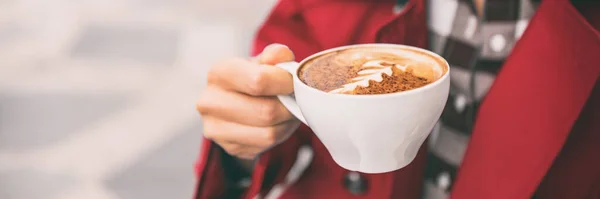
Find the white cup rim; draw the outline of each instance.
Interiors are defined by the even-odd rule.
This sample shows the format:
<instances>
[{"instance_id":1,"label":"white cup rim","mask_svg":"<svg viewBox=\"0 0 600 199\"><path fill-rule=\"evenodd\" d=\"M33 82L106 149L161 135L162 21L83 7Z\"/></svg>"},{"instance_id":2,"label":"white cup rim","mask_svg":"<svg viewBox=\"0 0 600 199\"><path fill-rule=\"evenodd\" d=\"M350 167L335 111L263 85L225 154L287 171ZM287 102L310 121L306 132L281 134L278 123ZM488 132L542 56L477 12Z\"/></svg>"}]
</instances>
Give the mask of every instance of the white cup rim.
<instances>
[{"instance_id":1,"label":"white cup rim","mask_svg":"<svg viewBox=\"0 0 600 199\"><path fill-rule=\"evenodd\" d=\"M353 99L368 99L381 98L398 97L417 94L423 92L433 89L443 83L447 79L449 78L450 69L449 65L445 59L439 55L435 53L428 50L411 46L398 44L376 43L369 43L365 44L360 44L350 45L333 48L319 52L308 57L299 62L297 67L293 74L294 82L303 88L313 92L317 92L326 95L326 96ZM445 65L446 69L445 73L439 78L435 81L424 86L409 90L391 93L381 94L357 95L348 94L330 93L308 86L304 82L299 79L298 75L298 71L304 63L314 58L328 53L342 50L350 48L364 48L367 47L386 47L403 48L418 51L429 55L442 60Z\"/></svg>"}]
</instances>

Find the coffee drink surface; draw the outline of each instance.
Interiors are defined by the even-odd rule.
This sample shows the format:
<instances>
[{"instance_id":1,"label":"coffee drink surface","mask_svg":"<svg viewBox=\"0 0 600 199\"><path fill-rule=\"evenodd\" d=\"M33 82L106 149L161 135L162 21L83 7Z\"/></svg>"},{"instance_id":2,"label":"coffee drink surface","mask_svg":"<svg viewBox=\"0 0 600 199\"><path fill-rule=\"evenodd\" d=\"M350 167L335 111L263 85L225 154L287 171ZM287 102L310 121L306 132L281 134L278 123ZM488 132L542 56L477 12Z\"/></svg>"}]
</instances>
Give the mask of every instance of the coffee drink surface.
<instances>
[{"instance_id":1,"label":"coffee drink surface","mask_svg":"<svg viewBox=\"0 0 600 199\"><path fill-rule=\"evenodd\" d=\"M355 48L337 51L329 53L313 58L305 63L298 72L299 79L309 86L330 93L363 95L368 94L383 94L399 92L413 89L421 87L433 82L440 78L446 71L443 61L426 53L406 48L398 48L364 47L362 48Z\"/></svg>"}]
</instances>

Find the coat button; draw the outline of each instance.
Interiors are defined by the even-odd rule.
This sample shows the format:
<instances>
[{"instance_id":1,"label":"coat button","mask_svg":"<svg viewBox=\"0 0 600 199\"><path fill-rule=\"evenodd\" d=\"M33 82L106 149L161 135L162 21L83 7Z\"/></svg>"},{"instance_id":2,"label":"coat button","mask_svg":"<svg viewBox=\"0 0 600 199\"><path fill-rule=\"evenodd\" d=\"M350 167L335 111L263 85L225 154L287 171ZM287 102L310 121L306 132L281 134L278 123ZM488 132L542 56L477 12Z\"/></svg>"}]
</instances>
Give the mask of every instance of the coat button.
<instances>
[{"instance_id":1,"label":"coat button","mask_svg":"<svg viewBox=\"0 0 600 199\"><path fill-rule=\"evenodd\" d=\"M441 189L447 190L450 186L451 182L451 178L449 173L445 172L443 172L443 173L439 175L437 179L437 183L438 187L443 188Z\"/></svg>"},{"instance_id":2,"label":"coat button","mask_svg":"<svg viewBox=\"0 0 600 199\"><path fill-rule=\"evenodd\" d=\"M499 52L503 51L506 46L507 40L506 42L506 38L503 35L499 34L495 34L490 38L489 43L491 50L495 52Z\"/></svg>"},{"instance_id":3,"label":"coat button","mask_svg":"<svg viewBox=\"0 0 600 199\"><path fill-rule=\"evenodd\" d=\"M345 175L343 182L345 187L348 191L354 195L361 195L365 193L367 189L367 182L365 178L361 176L358 172L350 172Z\"/></svg>"},{"instance_id":4,"label":"coat button","mask_svg":"<svg viewBox=\"0 0 600 199\"><path fill-rule=\"evenodd\" d=\"M455 97L454 101L454 105L457 112L459 113L464 112L462 111L466 108L467 102L467 97L465 95L459 94Z\"/></svg>"}]
</instances>

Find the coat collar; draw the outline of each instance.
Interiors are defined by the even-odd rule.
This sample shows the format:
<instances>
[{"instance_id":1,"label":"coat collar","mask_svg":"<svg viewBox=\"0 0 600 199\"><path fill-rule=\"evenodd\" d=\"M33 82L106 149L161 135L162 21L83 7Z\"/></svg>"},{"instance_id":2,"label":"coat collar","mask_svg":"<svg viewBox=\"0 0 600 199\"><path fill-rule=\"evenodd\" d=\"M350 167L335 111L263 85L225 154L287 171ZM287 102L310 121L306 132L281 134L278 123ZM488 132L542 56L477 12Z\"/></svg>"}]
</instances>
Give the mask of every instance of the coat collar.
<instances>
[{"instance_id":1,"label":"coat collar","mask_svg":"<svg viewBox=\"0 0 600 199\"><path fill-rule=\"evenodd\" d=\"M567 0L559 1L543 1L522 37L513 50L495 81L480 109L474 131L454 188L452 192L452 198L468 199L485 198L489 199L514 198L530 198L560 151L583 107L597 82L600 70L600 35Z\"/></svg>"}]
</instances>

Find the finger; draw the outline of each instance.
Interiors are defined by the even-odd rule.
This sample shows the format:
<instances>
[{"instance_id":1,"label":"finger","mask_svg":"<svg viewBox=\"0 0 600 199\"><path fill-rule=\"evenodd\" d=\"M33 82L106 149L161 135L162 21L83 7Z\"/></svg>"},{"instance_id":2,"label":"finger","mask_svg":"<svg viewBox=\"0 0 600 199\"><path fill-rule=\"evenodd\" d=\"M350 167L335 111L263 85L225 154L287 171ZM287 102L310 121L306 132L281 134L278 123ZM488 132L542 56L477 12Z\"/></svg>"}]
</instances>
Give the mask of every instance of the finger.
<instances>
[{"instance_id":1,"label":"finger","mask_svg":"<svg viewBox=\"0 0 600 199\"><path fill-rule=\"evenodd\" d=\"M295 58L293 53L287 46L280 44L269 44L258 57L258 62L261 64L274 65L278 63L292 61L294 61Z\"/></svg>"},{"instance_id":2,"label":"finger","mask_svg":"<svg viewBox=\"0 0 600 199\"><path fill-rule=\"evenodd\" d=\"M239 93L227 91L217 87L212 86L208 86L203 94L197 102L196 107L199 112L204 115L210 115L214 117L236 123L253 126L264 127L270 126L294 119L294 117L281 103L276 97L253 97Z\"/></svg>"},{"instance_id":3,"label":"finger","mask_svg":"<svg viewBox=\"0 0 600 199\"><path fill-rule=\"evenodd\" d=\"M293 91L292 82L292 76L286 71L280 68L267 65L261 65L242 59L229 59L218 64L209 71L208 78L209 84L217 85L222 88L254 96L269 96L287 94L291 93Z\"/></svg>"},{"instance_id":4,"label":"finger","mask_svg":"<svg viewBox=\"0 0 600 199\"><path fill-rule=\"evenodd\" d=\"M206 116L203 118L204 130L204 136L209 139L224 140L254 147L265 148L272 146L285 138L297 127L298 123L297 121L293 120L269 127L257 127L240 124L218 119L211 116Z\"/></svg>"}]
</instances>

